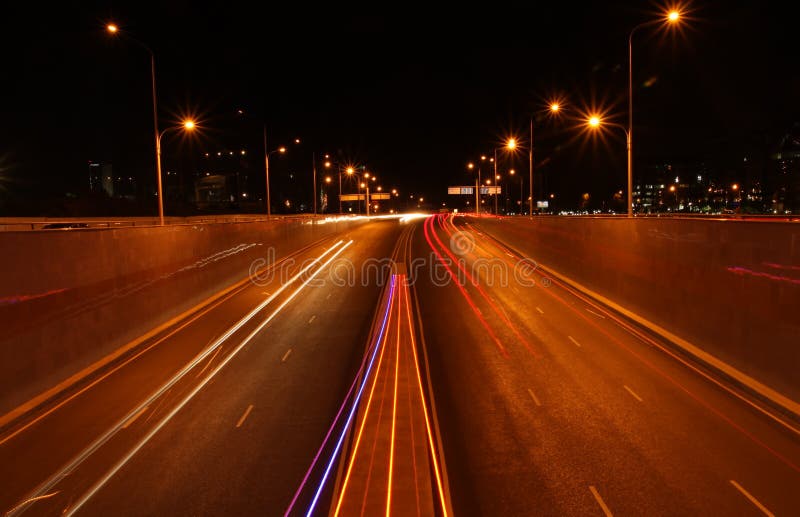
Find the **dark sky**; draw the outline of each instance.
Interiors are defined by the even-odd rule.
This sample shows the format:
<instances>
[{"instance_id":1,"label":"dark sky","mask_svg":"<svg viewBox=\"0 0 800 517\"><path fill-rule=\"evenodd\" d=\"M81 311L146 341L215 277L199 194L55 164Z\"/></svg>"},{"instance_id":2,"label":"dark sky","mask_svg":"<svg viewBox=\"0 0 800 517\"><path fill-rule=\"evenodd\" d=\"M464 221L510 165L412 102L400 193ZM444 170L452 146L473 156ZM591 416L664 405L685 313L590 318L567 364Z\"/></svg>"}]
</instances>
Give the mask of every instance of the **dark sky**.
<instances>
[{"instance_id":1,"label":"dark sky","mask_svg":"<svg viewBox=\"0 0 800 517\"><path fill-rule=\"evenodd\" d=\"M464 164L514 132L525 140L529 116L554 95L563 97L569 118L537 121L537 162L552 157L540 170L547 190L568 198L586 190L602 197L624 185L625 138L613 131L606 140L588 137L575 128L574 117L587 106L600 106L622 123L625 117L627 32L637 23L659 16L660 4L644 2L569 2L483 3L479 9L401 3L377 5L374 11L341 7L278 7L219 2L207 6L193 2L81 2L81 6L4 8L0 29L3 71L0 81L0 187L10 196L21 184L42 193L62 192L83 181L88 159L112 161L116 173L150 183L153 175L152 129L148 55L132 42L106 35L102 26L111 19L155 50L162 129L189 112L200 117L204 131L191 141L164 140L167 162L238 143L258 152L259 122L237 123L228 115L240 106L267 124L275 146L296 135L305 141L292 158L275 170L310 175L311 152L332 152L377 172L385 186L444 199L446 185L471 183ZM800 119L800 63L795 26L798 13L772 2L705 0L685 5L686 21L681 31L643 30L635 39L636 163L702 157L708 147L756 134L779 134ZM528 171L525 152L500 165Z\"/></svg>"}]
</instances>

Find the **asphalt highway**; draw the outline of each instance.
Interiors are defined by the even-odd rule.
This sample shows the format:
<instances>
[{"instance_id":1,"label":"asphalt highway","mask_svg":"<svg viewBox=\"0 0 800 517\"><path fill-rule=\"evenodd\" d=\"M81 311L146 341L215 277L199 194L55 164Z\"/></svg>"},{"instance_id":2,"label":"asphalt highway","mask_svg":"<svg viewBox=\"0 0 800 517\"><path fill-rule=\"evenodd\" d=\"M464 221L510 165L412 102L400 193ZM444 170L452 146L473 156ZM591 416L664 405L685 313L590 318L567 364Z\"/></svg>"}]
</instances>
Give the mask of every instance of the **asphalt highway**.
<instances>
[{"instance_id":1,"label":"asphalt highway","mask_svg":"<svg viewBox=\"0 0 800 517\"><path fill-rule=\"evenodd\" d=\"M343 499L343 515L375 513L387 494L367 503L358 486L387 485L385 466L389 461L388 492L392 491L392 467L397 476L393 513L481 515L800 515L800 435L792 423L766 412L712 374L686 360L656 338L523 261L512 246L480 231L469 218L436 215L411 221L377 220L308 248L278 266L285 274L248 284L153 339L103 372L0 434L0 508L11 515L295 515L335 513L336 499ZM346 497L340 497L349 477L348 457L354 473Z\"/></svg>"}]
</instances>

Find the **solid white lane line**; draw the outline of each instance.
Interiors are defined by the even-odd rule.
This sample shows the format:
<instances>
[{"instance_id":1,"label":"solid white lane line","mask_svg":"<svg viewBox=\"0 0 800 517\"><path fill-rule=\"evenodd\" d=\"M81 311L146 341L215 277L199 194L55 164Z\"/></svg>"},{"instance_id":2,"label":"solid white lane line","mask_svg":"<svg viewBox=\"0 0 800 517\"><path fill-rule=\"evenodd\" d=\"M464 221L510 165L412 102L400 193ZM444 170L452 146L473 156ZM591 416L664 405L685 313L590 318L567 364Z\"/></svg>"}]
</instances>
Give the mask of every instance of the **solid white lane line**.
<instances>
[{"instance_id":1,"label":"solid white lane line","mask_svg":"<svg viewBox=\"0 0 800 517\"><path fill-rule=\"evenodd\" d=\"M626 390L635 398L640 402L643 402L642 398L637 395L633 390L626 385L624 385L624 389Z\"/></svg>"},{"instance_id":2,"label":"solid white lane line","mask_svg":"<svg viewBox=\"0 0 800 517\"><path fill-rule=\"evenodd\" d=\"M77 455L65 466L33 490L29 497L36 497L44 494L78 466L115 435L128 418L145 406L150 405L168 391L187 373L207 357L218 347L277 297L281 293L320 262L321 266L284 301L216 367L166 416L124 457L101 479L71 507L62 513L67 516L72 515L84 504L126 463L186 404L259 332L316 276L347 248L352 244L352 240L342 245L344 241L340 240L327 251L323 253L286 282L269 298L260 304L226 332L213 344L180 370L174 377L157 390L140 405L135 408ZM322 263L324 257L338 247L338 249ZM13 515L7 512L7 516Z\"/></svg>"},{"instance_id":3,"label":"solid white lane line","mask_svg":"<svg viewBox=\"0 0 800 517\"><path fill-rule=\"evenodd\" d=\"M738 483L734 480L728 480L731 484L762 512L766 515L770 517L774 517L774 514L770 511L763 505L753 496L747 491Z\"/></svg>"},{"instance_id":4,"label":"solid white lane line","mask_svg":"<svg viewBox=\"0 0 800 517\"><path fill-rule=\"evenodd\" d=\"M613 515L607 506L594 486L589 486L589 489L603 511L606 517L613 517Z\"/></svg>"},{"instance_id":5,"label":"solid white lane line","mask_svg":"<svg viewBox=\"0 0 800 517\"><path fill-rule=\"evenodd\" d=\"M536 396L532 391L533 390L529 389L527 391L537 406L541 406L541 404L537 397Z\"/></svg>"},{"instance_id":6,"label":"solid white lane line","mask_svg":"<svg viewBox=\"0 0 800 517\"><path fill-rule=\"evenodd\" d=\"M217 355L223 347L219 346L216 350L209 361L206 364L200 371L196 376L198 379L213 362Z\"/></svg>"},{"instance_id":7,"label":"solid white lane line","mask_svg":"<svg viewBox=\"0 0 800 517\"><path fill-rule=\"evenodd\" d=\"M292 350L290 347L283 356L281 360L281 362L285 362L289 356L292 351Z\"/></svg>"},{"instance_id":8,"label":"solid white lane line","mask_svg":"<svg viewBox=\"0 0 800 517\"><path fill-rule=\"evenodd\" d=\"M569 340L571 340L576 346L581 347L581 344L571 336L568 336Z\"/></svg>"},{"instance_id":9,"label":"solid white lane line","mask_svg":"<svg viewBox=\"0 0 800 517\"><path fill-rule=\"evenodd\" d=\"M605 316L589 309L587 308L586 310L590 313L600 318L605 319Z\"/></svg>"},{"instance_id":10,"label":"solid white lane line","mask_svg":"<svg viewBox=\"0 0 800 517\"><path fill-rule=\"evenodd\" d=\"M544 314L544 311L538 307L536 307L536 309L540 314Z\"/></svg>"},{"instance_id":11,"label":"solid white lane line","mask_svg":"<svg viewBox=\"0 0 800 517\"><path fill-rule=\"evenodd\" d=\"M254 406L250 404L238 421L235 428L239 428L244 422L252 410Z\"/></svg>"},{"instance_id":12,"label":"solid white lane line","mask_svg":"<svg viewBox=\"0 0 800 517\"><path fill-rule=\"evenodd\" d=\"M315 320L316 316L317 315L312 315L310 319L308 320L308 324L310 324Z\"/></svg>"},{"instance_id":13,"label":"solid white lane line","mask_svg":"<svg viewBox=\"0 0 800 517\"><path fill-rule=\"evenodd\" d=\"M145 406L137 413L132 417L126 421L124 425L123 424L122 429L126 429L127 428L134 422L147 410L149 406Z\"/></svg>"}]
</instances>

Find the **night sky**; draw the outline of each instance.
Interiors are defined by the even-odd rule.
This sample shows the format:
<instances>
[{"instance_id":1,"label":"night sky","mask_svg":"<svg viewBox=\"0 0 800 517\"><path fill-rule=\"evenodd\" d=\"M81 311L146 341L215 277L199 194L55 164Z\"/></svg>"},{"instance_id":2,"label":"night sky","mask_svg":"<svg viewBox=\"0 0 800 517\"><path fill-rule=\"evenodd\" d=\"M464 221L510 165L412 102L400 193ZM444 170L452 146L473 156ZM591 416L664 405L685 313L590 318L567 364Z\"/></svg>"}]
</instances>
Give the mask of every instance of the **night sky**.
<instances>
[{"instance_id":1,"label":"night sky","mask_svg":"<svg viewBox=\"0 0 800 517\"><path fill-rule=\"evenodd\" d=\"M112 161L115 174L136 177L143 186L154 182L149 55L133 43L104 33L104 23L111 21L155 50L161 127L178 121L182 114L193 114L202 123L202 132L189 139L165 138L165 162L175 165L208 151L239 145L259 153L261 120L266 120L272 148L299 135L304 145L273 165L276 176L290 172L310 179L312 152L330 152L377 173L383 185L439 201L447 200L445 186L472 183L464 165L513 133L526 140L528 119L557 95L568 109L563 119L537 119L537 162L541 162L542 188L567 201L586 191L602 198L625 185L625 142L621 132L611 132L606 139L591 138L577 129L575 118L587 105L605 109L613 119L625 123L627 32L637 23L659 16L663 7L650 2L569 2L485 3L480 10L400 3L376 6L375 10L265 4L259 8L232 2L93 3L78 6L3 8L0 33L4 72L0 78L0 215L36 215L43 210L38 203L22 204L18 199L58 197L84 186L88 160ZM774 139L800 119L800 71L796 31L797 9L790 11L776 3L708 0L685 4L686 19L680 30L645 30L637 34L634 50L637 169L660 160L701 160L710 150L754 138ZM525 150L514 161L503 159L500 169L514 168L528 174ZM241 107L255 118L237 122L232 115Z\"/></svg>"}]
</instances>

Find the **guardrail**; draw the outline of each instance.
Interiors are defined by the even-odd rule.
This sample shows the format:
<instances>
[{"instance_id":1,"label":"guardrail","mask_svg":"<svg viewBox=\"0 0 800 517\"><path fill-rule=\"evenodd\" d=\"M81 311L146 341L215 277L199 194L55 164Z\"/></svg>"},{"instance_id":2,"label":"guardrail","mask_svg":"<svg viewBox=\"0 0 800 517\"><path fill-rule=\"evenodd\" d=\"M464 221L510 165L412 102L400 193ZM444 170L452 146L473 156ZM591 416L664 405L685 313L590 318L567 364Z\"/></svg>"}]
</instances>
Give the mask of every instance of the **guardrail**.
<instances>
[{"instance_id":1,"label":"guardrail","mask_svg":"<svg viewBox=\"0 0 800 517\"><path fill-rule=\"evenodd\" d=\"M7 231L69 230L159 226L159 219L155 217L126 217L113 219L99 218L0 218L0 232ZM224 216L206 216L172 217L165 218L165 225L185 225L254 222L267 222L267 217L263 215L226 215ZM271 216L269 220L275 220L288 221L330 217L334 214L315 215L309 214L300 214L302 215L276 216Z\"/></svg>"}]
</instances>

